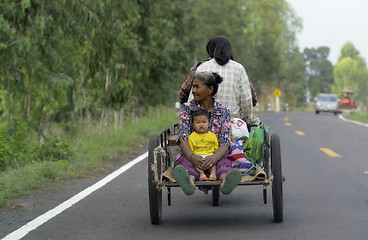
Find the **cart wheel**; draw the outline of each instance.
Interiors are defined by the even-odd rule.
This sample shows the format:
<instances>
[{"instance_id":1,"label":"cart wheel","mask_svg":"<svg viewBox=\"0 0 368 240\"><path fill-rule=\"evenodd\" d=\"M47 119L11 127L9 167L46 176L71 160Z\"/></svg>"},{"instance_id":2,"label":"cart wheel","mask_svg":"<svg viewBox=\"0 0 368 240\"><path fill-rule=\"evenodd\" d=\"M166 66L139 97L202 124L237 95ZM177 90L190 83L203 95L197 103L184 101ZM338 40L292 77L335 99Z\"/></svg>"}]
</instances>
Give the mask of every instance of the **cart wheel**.
<instances>
[{"instance_id":1,"label":"cart wheel","mask_svg":"<svg viewBox=\"0 0 368 240\"><path fill-rule=\"evenodd\" d=\"M280 141L279 137L276 133L271 136L271 169L273 177L272 186L272 194L273 208L273 212L274 222L282 222L283 220L283 202L282 179L281 158Z\"/></svg>"},{"instance_id":2,"label":"cart wheel","mask_svg":"<svg viewBox=\"0 0 368 240\"><path fill-rule=\"evenodd\" d=\"M265 129L264 132L264 142L267 144L264 144L264 157L263 162L264 166L264 170L266 174L266 176L269 180L270 172L270 153L269 151L270 147L268 143L269 143L269 138L268 131L267 133ZM267 190L265 187L263 190L263 200L264 204L267 204Z\"/></svg>"},{"instance_id":3,"label":"cart wheel","mask_svg":"<svg viewBox=\"0 0 368 240\"><path fill-rule=\"evenodd\" d=\"M149 199L149 203L150 211L151 223L154 224L159 224L161 223L162 211L162 190L157 190L156 185L154 181L154 172L151 168L151 164L154 164L154 149L158 146L157 141L157 136L152 136L149 143L148 160L148 177ZM158 172L161 168L161 164L159 160L156 165L157 167Z\"/></svg>"},{"instance_id":4,"label":"cart wheel","mask_svg":"<svg viewBox=\"0 0 368 240\"><path fill-rule=\"evenodd\" d=\"M220 194L219 186L213 186L212 189L212 206L219 206L219 202Z\"/></svg>"}]
</instances>

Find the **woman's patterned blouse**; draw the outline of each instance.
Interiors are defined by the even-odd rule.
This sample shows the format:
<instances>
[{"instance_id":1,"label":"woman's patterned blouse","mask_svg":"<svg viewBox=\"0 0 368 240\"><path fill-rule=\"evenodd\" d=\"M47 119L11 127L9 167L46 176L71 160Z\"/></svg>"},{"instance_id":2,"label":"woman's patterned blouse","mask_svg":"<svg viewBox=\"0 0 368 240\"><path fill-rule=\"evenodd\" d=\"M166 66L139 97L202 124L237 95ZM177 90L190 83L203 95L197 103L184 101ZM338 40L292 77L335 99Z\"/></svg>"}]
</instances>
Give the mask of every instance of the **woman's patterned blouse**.
<instances>
[{"instance_id":1,"label":"woman's patterned blouse","mask_svg":"<svg viewBox=\"0 0 368 240\"><path fill-rule=\"evenodd\" d=\"M219 146L224 145L230 144L231 117L229 109L216 101L214 101L214 108L211 114L210 119L210 124L209 131L213 132L217 136L218 140ZM192 123L192 118L191 113L197 110L202 108L199 103L194 100L183 104L180 112L179 133L179 137L181 137L188 142L189 135L193 132Z\"/></svg>"}]
</instances>

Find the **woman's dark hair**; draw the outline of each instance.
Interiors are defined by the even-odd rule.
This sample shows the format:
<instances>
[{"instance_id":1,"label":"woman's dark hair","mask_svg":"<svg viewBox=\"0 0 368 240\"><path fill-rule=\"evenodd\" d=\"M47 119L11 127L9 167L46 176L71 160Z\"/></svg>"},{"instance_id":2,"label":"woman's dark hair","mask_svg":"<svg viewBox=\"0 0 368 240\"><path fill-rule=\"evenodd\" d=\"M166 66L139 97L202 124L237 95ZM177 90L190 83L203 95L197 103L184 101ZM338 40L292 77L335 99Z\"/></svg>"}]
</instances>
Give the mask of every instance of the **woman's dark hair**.
<instances>
[{"instance_id":1,"label":"woman's dark hair","mask_svg":"<svg viewBox=\"0 0 368 240\"><path fill-rule=\"evenodd\" d=\"M206 116L208 119L209 121L210 119L209 113L205 110L203 109L199 109L193 112L192 113L192 120L194 120L194 117L202 116Z\"/></svg>"},{"instance_id":2,"label":"woman's dark hair","mask_svg":"<svg viewBox=\"0 0 368 240\"><path fill-rule=\"evenodd\" d=\"M220 65L224 65L229 62L230 59L233 60L232 50L231 46L230 41L227 37L223 36L218 36L213 38L207 43L206 47L207 53L208 53L210 57L215 58L216 62Z\"/></svg>"},{"instance_id":3,"label":"woman's dark hair","mask_svg":"<svg viewBox=\"0 0 368 240\"><path fill-rule=\"evenodd\" d=\"M223 81L223 79L218 73L214 72L200 72L195 74L193 78L193 79L197 79L201 81L208 87L209 87L213 86L214 88L212 95L213 96L217 93L218 89L218 85Z\"/></svg>"}]
</instances>

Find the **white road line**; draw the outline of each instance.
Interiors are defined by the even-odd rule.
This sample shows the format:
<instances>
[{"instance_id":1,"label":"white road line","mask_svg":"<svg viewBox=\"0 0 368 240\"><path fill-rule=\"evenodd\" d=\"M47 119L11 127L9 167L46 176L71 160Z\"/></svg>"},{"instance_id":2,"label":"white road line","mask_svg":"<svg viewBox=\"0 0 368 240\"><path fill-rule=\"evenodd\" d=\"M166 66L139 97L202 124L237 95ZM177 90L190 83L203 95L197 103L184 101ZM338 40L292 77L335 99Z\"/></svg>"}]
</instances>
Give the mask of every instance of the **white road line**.
<instances>
[{"instance_id":1,"label":"white road line","mask_svg":"<svg viewBox=\"0 0 368 240\"><path fill-rule=\"evenodd\" d=\"M91 186L80 192L64 202L40 216L11 233L3 238L2 240L18 240L22 238L30 232L45 223L49 220L61 213L65 210L69 208L92 193L105 185L138 163L148 157L148 151L140 156L118 169L101 180Z\"/></svg>"},{"instance_id":2,"label":"white road line","mask_svg":"<svg viewBox=\"0 0 368 240\"><path fill-rule=\"evenodd\" d=\"M352 120L351 120L344 118L340 113L339 117L341 120L357 124L363 126L368 127L368 124Z\"/></svg>"}]
</instances>

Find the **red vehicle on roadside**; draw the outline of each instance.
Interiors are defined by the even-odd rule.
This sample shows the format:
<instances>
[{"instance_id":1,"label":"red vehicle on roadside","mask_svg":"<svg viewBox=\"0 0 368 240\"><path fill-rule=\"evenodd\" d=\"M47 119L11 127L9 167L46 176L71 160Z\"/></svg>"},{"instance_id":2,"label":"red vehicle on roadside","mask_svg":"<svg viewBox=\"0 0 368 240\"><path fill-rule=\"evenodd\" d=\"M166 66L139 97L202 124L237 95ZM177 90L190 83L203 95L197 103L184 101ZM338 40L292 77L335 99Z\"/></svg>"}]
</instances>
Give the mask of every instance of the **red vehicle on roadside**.
<instances>
[{"instance_id":1,"label":"red vehicle on roadside","mask_svg":"<svg viewBox=\"0 0 368 240\"><path fill-rule=\"evenodd\" d=\"M342 90L342 93L345 94L342 98L340 98L339 104L339 108L342 109L353 109L357 108L357 104L355 100L352 97L352 96L354 93L354 91L352 90Z\"/></svg>"}]
</instances>

